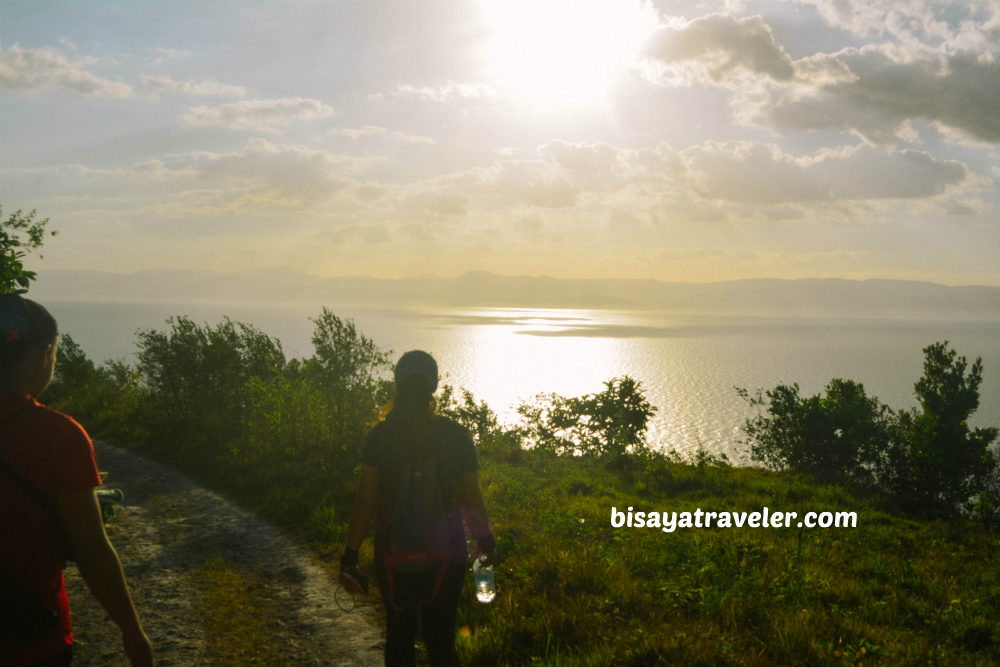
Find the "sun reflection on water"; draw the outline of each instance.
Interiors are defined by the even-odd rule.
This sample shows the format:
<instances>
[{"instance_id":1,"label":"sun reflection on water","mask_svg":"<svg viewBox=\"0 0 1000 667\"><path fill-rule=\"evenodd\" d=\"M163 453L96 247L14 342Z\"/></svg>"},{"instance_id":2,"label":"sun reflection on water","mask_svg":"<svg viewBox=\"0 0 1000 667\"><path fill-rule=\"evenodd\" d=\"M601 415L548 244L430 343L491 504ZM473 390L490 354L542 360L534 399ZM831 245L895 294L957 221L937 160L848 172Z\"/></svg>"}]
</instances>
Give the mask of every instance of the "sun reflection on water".
<instances>
[{"instance_id":1,"label":"sun reflection on water","mask_svg":"<svg viewBox=\"0 0 1000 667\"><path fill-rule=\"evenodd\" d=\"M510 417L515 413L510 397L516 397L518 402L531 399L538 393L557 393L567 395L579 395L601 390L603 382L615 376L616 341L610 338L563 337L555 344L551 337L572 327L591 324L607 314L588 311L525 309L468 309L445 316L455 323L479 325L462 327L464 341L459 349L449 351L450 356L458 355L454 377L445 379L457 385L477 388L475 395L497 409L502 417Z\"/></svg>"}]
</instances>

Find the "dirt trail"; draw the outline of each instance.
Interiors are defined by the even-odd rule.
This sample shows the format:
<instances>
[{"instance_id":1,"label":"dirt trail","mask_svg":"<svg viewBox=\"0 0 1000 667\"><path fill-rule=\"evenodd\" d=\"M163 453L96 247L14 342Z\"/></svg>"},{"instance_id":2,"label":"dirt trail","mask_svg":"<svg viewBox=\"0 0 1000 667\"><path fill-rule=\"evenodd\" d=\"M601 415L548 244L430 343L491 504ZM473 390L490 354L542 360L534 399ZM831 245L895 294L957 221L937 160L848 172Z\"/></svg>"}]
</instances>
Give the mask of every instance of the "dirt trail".
<instances>
[{"instance_id":1,"label":"dirt trail","mask_svg":"<svg viewBox=\"0 0 1000 667\"><path fill-rule=\"evenodd\" d=\"M223 561L245 590L237 592L254 601L268 648L283 664L382 665L383 630L374 622L374 608L370 603L345 613L336 602L337 598L350 610L351 600L339 588L330 570L272 527L168 467L102 443L95 444L100 469L109 472L108 486L124 489L125 497L120 513L108 523L107 530L120 555L135 601L155 648L157 665L202 665L220 662L205 629L203 606L206 565ZM76 641L74 663L80 665L127 665L118 632L88 591L72 564L66 571Z\"/></svg>"}]
</instances>

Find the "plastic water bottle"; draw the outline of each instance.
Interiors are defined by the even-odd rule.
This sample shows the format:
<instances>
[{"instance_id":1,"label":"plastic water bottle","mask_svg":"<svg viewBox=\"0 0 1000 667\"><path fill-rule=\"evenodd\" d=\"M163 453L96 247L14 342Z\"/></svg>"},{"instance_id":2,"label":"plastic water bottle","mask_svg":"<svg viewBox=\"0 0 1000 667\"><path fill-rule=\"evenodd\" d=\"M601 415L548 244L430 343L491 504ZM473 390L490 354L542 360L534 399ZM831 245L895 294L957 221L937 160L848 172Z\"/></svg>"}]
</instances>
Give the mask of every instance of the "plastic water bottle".
<instances>
[{"instance_id":1,"label":"plastic water bottle","mask_svg":"<svg viewBox=\"0 0 1000 667\"><path fill-rule=\"evenodd\" d=\"M478 602L489 603L495 598L496 592L494 576L494 569L492 565L487 566L483 566L482 563L484 556L480 556L474 562L472 568Z\"/></svg>"}]
</instances>

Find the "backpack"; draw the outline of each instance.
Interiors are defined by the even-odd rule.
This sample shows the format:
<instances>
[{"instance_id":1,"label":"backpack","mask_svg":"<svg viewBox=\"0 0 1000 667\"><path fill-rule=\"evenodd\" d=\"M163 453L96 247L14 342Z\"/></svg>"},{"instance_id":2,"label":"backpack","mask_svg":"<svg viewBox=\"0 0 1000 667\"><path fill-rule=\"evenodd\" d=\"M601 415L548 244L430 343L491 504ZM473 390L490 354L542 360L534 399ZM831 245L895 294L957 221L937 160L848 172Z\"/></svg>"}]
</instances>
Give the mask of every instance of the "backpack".
<instances>
[{"instance_id":1,"label":"backpack","mask_svg":"<svg viewBox=\"0 0 1000 667\"><path fill-rule=\"evenodd\" d=\"M383 560L387 587L386 596L396 610L418 609L436 598L450 563L449 549L451 535L442 483L442 463L432 439L428 446L412 445L408 448L397 438L395 463L387 487L383 513L385 550Z\"/></svg>"}]
</instances>

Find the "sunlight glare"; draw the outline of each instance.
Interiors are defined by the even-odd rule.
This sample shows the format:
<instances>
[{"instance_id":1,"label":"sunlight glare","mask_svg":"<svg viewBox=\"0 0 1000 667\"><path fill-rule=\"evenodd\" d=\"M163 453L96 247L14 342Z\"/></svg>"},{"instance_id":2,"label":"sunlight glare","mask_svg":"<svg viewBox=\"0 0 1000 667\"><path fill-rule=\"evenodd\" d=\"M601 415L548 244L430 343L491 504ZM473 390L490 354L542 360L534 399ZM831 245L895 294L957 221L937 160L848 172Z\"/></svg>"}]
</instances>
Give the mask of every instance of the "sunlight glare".
<instances>
[{"instance_id":1,"label":"sunlight glare","mask_svg":"<svg viewBox=\"0 0 1000 667\"><path fill-rule=\"evenodd\" d=\"M612 84L632 63L641 44L658 23L656 11L642 0L482 0L482 13L489 35L484 48L493 83L503 93L544 110L579 108L603 103Z\"/></svg>"},{"instance_id":2,"label":"sunlight glare","mask_svg":"<svg viewBox=\"0 0 1000 667\"><path fill-rule=\"evenodd\" d=\"M608 314L582 310L531 308L467 308L455 312L460 315L473 316L482 323L462 328L465 337L458 356L453 351L454 367L461 370L446 381L467 388L496 411L502 422L512 424L517 421L516 406L521 402L532 401L537 393L557 393L564 396L577 396L602 391L604 381L615 376L621 357L615 352L620 342L610 338L560 337L558 345L552 345L553 338L547 335L528 335L534 333L554 334L567 328L606 321ZM533 378L543 378L542 382L531 382Z\"/></svg>"}]
</instances>

